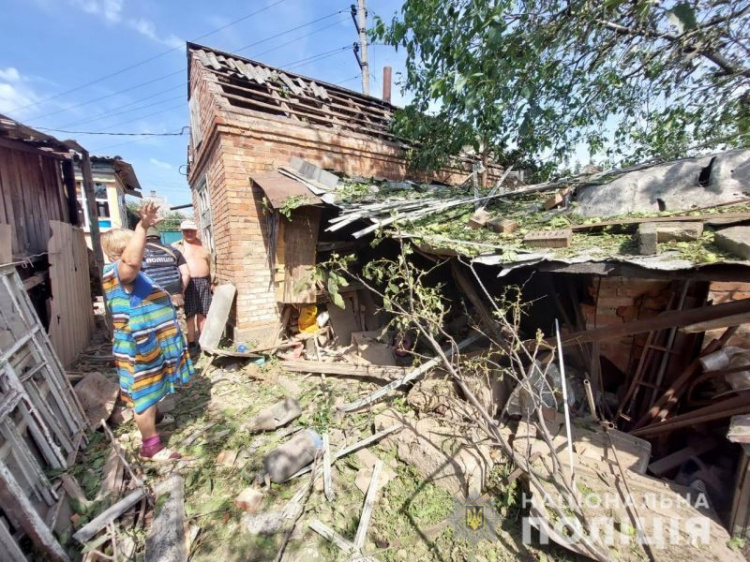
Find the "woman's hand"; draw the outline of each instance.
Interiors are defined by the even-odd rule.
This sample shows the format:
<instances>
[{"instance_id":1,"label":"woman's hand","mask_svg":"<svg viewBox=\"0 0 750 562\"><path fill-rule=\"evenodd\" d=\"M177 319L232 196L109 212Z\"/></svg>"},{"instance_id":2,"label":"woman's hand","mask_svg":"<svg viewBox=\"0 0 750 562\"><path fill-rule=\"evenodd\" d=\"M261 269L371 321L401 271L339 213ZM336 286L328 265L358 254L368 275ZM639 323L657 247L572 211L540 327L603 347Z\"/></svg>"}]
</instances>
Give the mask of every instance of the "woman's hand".
<instances>
[{"instance_id":1,"label":"woman's hand","mask_svg":"<svg viewBox=\"0 0 750 562\"><path fill-rule=\"evenodd\" d=\"M140 207L139 211L140 221L146 230L161 221L161 219L158 215L159 207L154 201L147 201Z\"/></svg>"}]
</instances>

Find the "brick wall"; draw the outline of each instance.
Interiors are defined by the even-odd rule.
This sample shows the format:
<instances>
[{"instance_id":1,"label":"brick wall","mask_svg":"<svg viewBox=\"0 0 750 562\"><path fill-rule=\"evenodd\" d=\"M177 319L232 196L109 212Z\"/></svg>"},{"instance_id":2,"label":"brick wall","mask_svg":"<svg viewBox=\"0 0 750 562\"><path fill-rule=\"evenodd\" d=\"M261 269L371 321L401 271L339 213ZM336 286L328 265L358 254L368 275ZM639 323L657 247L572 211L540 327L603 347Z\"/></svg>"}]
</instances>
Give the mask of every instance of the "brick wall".
<instances>
[{"instance_id":1,"label":"brick wall","mask_svg":"<svg viewBox=\"0 0 750 562\"><path fill-rule=\"evenodd\" d=\"M670 296L669 281L631 279L619 277L594 277L589 291L593 304L582 304L587 329L593 329L656 316L668 306ZM606 358L624 373L628 373L634 366L632 362L637 361L645 344L645 334L602 342L598 345L601 356Z\"/></svg>"},{"instance_id":2,"label":"brick wall","mask_svg":"<svg viewBox=\"0 0 750 562\"><path fill-rule=\"evenodd\" d=\"M713 304L717 304L750 298L750 283L726 282L711 282L709 288L708 301ZM731 345L750 349L750 326L743 324L729 341L727 345ZM723 329L707 331L704 340L704 346L714 339L719 338L725 330Z\"/></svg>"},{"instance_id":3,"label":"brick wall","mask_svg":"<svg viewBox=\"0 0 750 562\"><path fill-rule=\"evenodd\" d=\"M205 70L198 61L193 60L191 70L191 95L200 115L201 143L195 150L191 145L190 185L195 187L205 176L209 187L217 264L216 271L218 282L232 282L238 288L236 306L230 319L236 341L263 341L269 337L279 317L267 252L266 221L261 202L263 195L261 190L250 187L250 177L257 172L272 170L288 163L293 155L340 174L401 180L408 176L404 149L398 144L363 134L315 125L233 106L223 97L215 75ZM460 162L456 167L443 171L437 178L450 184L464 180L470 170ZM489 181L496 180L502 171L493 166L489 171Z\"/></svg>"}]
</instances>

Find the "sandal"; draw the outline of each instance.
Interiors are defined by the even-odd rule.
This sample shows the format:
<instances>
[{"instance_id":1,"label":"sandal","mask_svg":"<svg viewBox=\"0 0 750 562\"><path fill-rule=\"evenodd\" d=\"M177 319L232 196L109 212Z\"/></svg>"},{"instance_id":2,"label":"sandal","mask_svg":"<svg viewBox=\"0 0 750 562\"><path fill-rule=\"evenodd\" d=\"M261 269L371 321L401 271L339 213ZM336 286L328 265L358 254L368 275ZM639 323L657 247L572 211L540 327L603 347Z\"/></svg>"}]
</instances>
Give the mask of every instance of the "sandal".
<instances>
[{"instance_id":1,"label":"sandal","mask_svg":"<svg viewBox=\"0 0 750 562\"><path fill-rule=\"evenodd\" d=\"M160 427L174 423L176 422L175 417L167 413L159 413L157 416L157 420L155 424L158 427Z\"/></svg>"},{"instance_id":2,"label":"sandal","mask_svg":"<svg viewBox=\"0 0 750 562\"><path fill-rule=\"evenodd\" d=\"M146 456L139 454L140 459L144 461L150 461L160 463L175 461L179 460L183 457L178 453L173 451L166 447L164 447L152 456Z\"/></svg>"}]
</instances>

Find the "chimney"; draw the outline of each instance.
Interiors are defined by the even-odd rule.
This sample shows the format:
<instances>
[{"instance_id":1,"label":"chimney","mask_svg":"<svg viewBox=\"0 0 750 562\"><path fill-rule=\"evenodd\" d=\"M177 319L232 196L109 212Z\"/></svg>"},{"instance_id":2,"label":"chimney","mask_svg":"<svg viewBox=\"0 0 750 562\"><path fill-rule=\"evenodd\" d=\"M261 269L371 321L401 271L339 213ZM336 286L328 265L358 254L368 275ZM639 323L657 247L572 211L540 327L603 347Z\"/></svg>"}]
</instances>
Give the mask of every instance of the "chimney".
<instances>
[{"instance_id":1,"label":"chimney","mask_svg":"<svg viewBox=\"0 0 750 562\"><path fill-rule=\"evenodd\" d=\"M382 98L384 102L391 103L391 82L392 68L389 66L385 66L383 72L383 91Z\"/></svg>"}]
</instances>

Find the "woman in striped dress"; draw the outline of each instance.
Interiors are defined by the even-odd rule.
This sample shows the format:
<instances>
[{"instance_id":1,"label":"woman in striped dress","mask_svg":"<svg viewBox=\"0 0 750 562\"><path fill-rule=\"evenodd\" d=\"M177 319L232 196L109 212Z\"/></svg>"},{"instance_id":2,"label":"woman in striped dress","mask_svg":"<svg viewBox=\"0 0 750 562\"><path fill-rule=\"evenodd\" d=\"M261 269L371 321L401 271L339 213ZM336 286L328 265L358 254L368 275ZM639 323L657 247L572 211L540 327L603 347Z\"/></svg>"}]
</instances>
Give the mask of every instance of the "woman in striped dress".
<instances>
[{"instance_id":1,"label":"woman in striped dress","mask_svg":"<svg viewBox=\"0 0 750 562\"><path fill-rule=\"evenodd\" d=\"M140 271L145 247L147 229L158 222L157 216L158 206L148 201L140 208L140 221L134 230L114 229L102 234L102 247L113 263L106 266L103 275L103 288L113 322L113 353L120 381L121 395L126 403L133 406L135 420L142 437L141 458L159 461L181 458L179 454L168 449L162 444L156 428L158 402L177 387L187 384L194 372L169 294Z\"/></svg>"}]
</instances>

